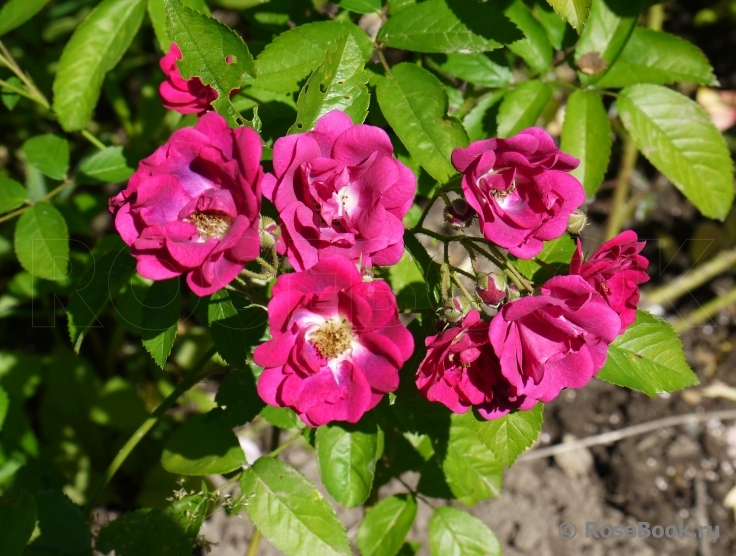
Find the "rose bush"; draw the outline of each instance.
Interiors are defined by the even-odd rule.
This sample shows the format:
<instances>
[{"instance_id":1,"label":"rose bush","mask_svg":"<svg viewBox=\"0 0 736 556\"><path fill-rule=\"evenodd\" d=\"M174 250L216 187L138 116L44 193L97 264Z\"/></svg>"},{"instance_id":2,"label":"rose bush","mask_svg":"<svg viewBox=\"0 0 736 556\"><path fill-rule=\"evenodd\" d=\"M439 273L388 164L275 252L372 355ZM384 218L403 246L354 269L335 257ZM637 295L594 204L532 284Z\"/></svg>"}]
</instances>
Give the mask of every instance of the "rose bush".
<instances>
[{"instance_id":1,"label":"rose bush","mask_svg":"<svg viewBox=\"0 0 736 556\"><path fill-rule=\"evenodd\" d=\"M573 413L590 396L557 396L598 378L654 396L696 384L676 333L701 322L724 323L736 289L687 313L690 305L676 300L733 266L733 166L727 144L689 94L704 98L717 78L700 50L655 28L682 22L640 2L556 2L448 0L235 1L177 0L6 0L0 9L0 338L0 550L9 556L45 554L206 554L214 543L229 551L212 519L217 512L251 521L232 539L249 537L248 555L256 554L262 536L286 556L486 553L499 556L501 544L525 540L511 523L498 541L482 520L459 509L501 494L503 469L539 439L545 412L550 442L561 439L560 402ZM685 249L658 266L658 244L638 239L647 230L667 254L673 238L716 237L724 251ZM417 515L430 515L425 545L405 541ZM332 504L354 509L347 529ZM689 18L704 25L725 10Z\"/></svg>"}]
</instances>

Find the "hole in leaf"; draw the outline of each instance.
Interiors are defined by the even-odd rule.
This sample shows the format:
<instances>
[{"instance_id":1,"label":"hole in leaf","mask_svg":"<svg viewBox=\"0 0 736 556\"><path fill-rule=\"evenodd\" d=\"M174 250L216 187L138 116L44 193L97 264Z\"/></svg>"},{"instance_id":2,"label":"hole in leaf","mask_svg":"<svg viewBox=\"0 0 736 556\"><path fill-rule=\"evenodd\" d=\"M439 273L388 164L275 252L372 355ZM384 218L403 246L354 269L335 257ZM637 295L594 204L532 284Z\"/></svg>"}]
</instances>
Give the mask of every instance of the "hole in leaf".
<instances>
[{"instance_id":1,"label":"hole in leaf","mask_svg":"<svg viewBox=\"0 0 736 556\"><path fill-rule=\"evenodd\" d=\"M328 88L327 87L325 84L321 83L319 87L322 94L326 94Z\"/></svg>"}]
</instances>

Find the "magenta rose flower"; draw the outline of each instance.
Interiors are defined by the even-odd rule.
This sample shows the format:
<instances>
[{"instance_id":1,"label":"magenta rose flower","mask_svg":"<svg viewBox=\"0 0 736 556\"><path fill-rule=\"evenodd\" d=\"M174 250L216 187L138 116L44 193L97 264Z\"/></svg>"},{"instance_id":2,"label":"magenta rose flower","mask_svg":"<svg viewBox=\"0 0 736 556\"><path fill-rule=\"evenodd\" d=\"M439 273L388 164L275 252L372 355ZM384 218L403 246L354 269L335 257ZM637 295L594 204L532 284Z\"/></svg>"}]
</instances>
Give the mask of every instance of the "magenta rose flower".
<instances>
[{"instance_id":1,"label":"magenta rose flower","mask_svg":"<svg viewBox=\"0 0 736 556\"><path fill-rule=\"evenodd\" d=\"M555 239L565 233L569 217L585 200L585 193L579 181L567 173L579 165L577 159L559 150L548 133L537 127L527 129L508 139L489 139L472 143L469 147L454 149L452 156L453 167L463 173L462 187L466 200L478 214L481 231L485 237L520 258L529 259L541 252L544 241Z\"/></svg>"},{"instance_id":2,"label":"magenta rose flower","mask_svg":"<svg viewBox=\"0 0 736 556\"><path fill-rule=\"evenodd\" d=\"M211 109L211 103L218 98L217 92L208 85L204 85L198 77L194 77L188 80L184 80L175 62L182 59L182 54L177 44L171 43L169 53L163 56L159 63L161 69L164 73L166 78L159 88L159 95L165 108L176 111L182 114L203 114Z\"/></svg>"},{"instance_id":3,"label":"magenta rose flower","mask_svg":"<svg viewBox=\"0 0 736 556\"><path fill-rule=\"evenodd\" d=\"M254 349L254 361L264 368L257 385L261 398L270 405L292 408L309 426L318 426L334 421L357 422L365 412L374 407L386 393L394 391L399 385L398 371L413 353L413 340L411 334L399 321L395 297L387 284L380 280L364 281L353 262L343 256L321 261L308 270L280 276L274 286L268 312L272 339Z\"/></svg>"},{"instance_id":4,"label":"magenta rose flower","mask_svg":"<svg viewBox=\"0 0 736 556\"><path fill-rule=\"evenodd\" d=\"M137 260L137 271L141 276L154 280L163 280L186 274L187 282L194 293L200 296L208 295L222 288L235 278L247 262L256 259L260 250L259 223L262 171L260 160L262 148L260 136L247 126L233 131L219 114L210 112L199 119L194 127L177 130L166 143L141 162L126 189L110 200L110 210L114 215L114 225Z\"/></svg>"},{"instance_id":5,"label":"magenta rose flower","mask_svg":"<svg viewBox=\"0 0 736 556\"><path fill-rule=\"evenodd\" d=\"M618 335L621 320L599 293L579 275L553 277L542 286L540 295L528 296L506 304L492 320L489 332L490 340L501 364L501 370L516 395L547 402L555 398L563 388L581 388L598 372L605 362L608 346Z\"/></svg>"},{"instance_id":6,"label":"magenta rose flower","mask_svg":"<svg viewBox=\"0 0 736 556\"><path fill-rule=\"evenodd\" d=\"M264 195L273 202L279 212L282 225L282 248L296 270L308 269L320 260L341 255L366 266L396 264L403 254L403 217L412 205L417 179L409 169L393 157L393 147L387 134L380 128L367 125L354 125L350 117L340 111L333 111L319 119L313 131L279 138L275 143L273 153L274 175L267 174L264 180Z\"/></svg>"},{"instance_id":7,"label":"magenta rose flower","mask_svg":"<svg viewBox=\"0 0 736 556\"><path fill-rule=\"evenodd\" d=\"M636 309L640 298L639 285L648 281L649 277L646 271L649 261L640 254L646 242L638 242L635 231L627 230L604 244L593 254L587 262L583 262L582 246L579 239L570 266L570 274L580 275L602 295L612 309L619 314L621 321L620 334L636 319Z\"/></svg>"},{"instance_id":8,"label":"magenta rose flower","mask_svg":"<svg viewBox=\"0 0 736 556\"><path fill-rule=\"evenodd\" d=\"M498 358L492 348L489 338L489 323L481 320L478 311L472 309L463 320L460 326L449 328L436 335L426 338L427 354L417 370L415 379L418 388L428 401L441 403L456 413L464 413L472 406L476 406L480 414L487 419L498 418L508 413L512 409L529 409L536 404L536 400L513 396L506 378L502 375Z\"/></svg>"}]
</instances>

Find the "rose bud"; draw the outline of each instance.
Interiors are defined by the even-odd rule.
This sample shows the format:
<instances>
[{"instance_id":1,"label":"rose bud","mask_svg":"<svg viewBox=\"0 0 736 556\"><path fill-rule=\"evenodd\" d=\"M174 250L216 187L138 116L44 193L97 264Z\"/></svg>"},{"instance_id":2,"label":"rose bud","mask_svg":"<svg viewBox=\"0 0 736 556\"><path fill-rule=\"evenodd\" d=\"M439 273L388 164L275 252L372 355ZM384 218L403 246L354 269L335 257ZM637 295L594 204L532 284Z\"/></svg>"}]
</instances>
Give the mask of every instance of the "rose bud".
<instances>
[{"instance_id":1,"label":"rose bud","mask_svg":"<svg viewBox=\"0 0 736 556\"><path fill-rule=\"evenodd\" d=\"M458 323L465 317L472 308L469 302L465 297L458 296L449 299L443 308L443 318L446 322L453 323Z\"/></svg>"},{"instance_id":2,"label":"rose bud","mask_svg":"<svg viewBox=\"0 0 736 556\"><path fill-rule=\"evenodd\" d=\"M444 209L444 218L450 227L457 229L461 229L470 226L475 215L475 212L465 200L461 199L456 199Z\"/></svg>"},{"instance_id":3,"label":"rose bud","mask_svg":"<svg viewBox=\"0 0 736 556\"><path fill-rule=\"evenodd\" d=\"M261 245L266 248L270 248L273 247L281 236L281 230L277 223L270 217L263 216L261 219L261 228L260 232L261 240Z\"/></svg>"},{"instance_id":4,"label":"rose bud","mask_svg":"<svg viewBox=\"0 0 736 556\"><path fill-rule=\"evenodd\" d=\"M510 284L508 285L507 294L507 301L513 301L519 299L520 299L521 295L519 291L517 286L514 284Z\"/></svg>"},{"instance_id":5,"label":"rose bud","mask_svg":"<svg viewBox=\"0 0 736 556\"><path fill-rule=\"evenodd\" d=\"M478 275L478 284L476 288L476 293L481 300L487 305L496 306L505 300L508 288L506 276L502 273L493 273L487 274L483 273Z\"/></svg>"},{"instance_id":6,"label":"rose bud","mask_svg":"<svg viewBox=\"0 0 736 556\"><path fill-rule=\"evenodd\" d=\"M579 235L587 224L587 216L580 209L576 209L572 214L568 220L567 227L568 232L574 235Z\"/></svg>"}]
</instances>

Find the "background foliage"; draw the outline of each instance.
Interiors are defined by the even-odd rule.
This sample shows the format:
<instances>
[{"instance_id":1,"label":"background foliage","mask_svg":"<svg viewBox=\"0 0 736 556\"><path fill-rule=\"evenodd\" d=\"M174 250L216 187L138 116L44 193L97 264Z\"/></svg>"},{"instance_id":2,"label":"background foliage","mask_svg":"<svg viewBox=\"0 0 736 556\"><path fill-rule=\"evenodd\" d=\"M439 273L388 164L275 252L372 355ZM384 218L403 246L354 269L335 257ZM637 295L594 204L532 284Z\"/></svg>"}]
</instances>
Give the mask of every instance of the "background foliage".
<instances>
[{"instance_id":1,"label":"background foliage","mask_svg":"<svg viewBox=\"0 0 736 556\"><path fill-rule=\"evenodd\" d=\"M343 0L336 4L313 0L8 0L0 10L0 85L2 89L0 167L0 331L0 554L90 554L91 548L120 555L186 554L207 542L198 535L205 517L215 511L246 513L261 533L286 554L350 554L351 541L363 555L411 554L419 547L404 542L417 514L417 501L427 497L456 500L467 506L501 494L503 470L536 440L542 424L542 406L487 423L471 414L455 415L418 397L412 380L438 305L439 273L426 246L417 239L427 204L457 187L458 177L449 159L452 149L489 136L507 137L538 123L559 131L562 149L582 160L575 173L590 198L608 200L607 235L615 235L632 216L644 222L660 208L650 191L629 191L629 177L639 152L706 217L727 223L734 197L732 160L724 138L692 96L693 85L716 86L712 65L695 45L661 30L661 12L647 0L488 0ZM389 131L400 159L418 174L419 194L405 221L407 256L386 274L404 312L412 312L417 352L402 371L402 387L357 425L334 424L308 430L289 409L264 408L254 388L260 370L252 362L252 349L267 336L264 311L225 290L200 300L175 280L153 283L135 274L135 264L110 225L106 204L143 158L195 117L165 111L155 91L163 77L156 64L172 40L181 48L183 77L197 76L220 93L213 107L233 125L249 125L260 131L268 147L282 134L309 130L319 117L336 108ZM612 345L601 379L653 395L690 386L697 380L685 361L677 334L662 319L642 311L634 325ZM434 511L426 541L432 554L499 554L499 543L484 523L449 505ZM351 540L330 503L301 473L277 457L281 449L297 441L315 452L323 484L337 504L370 509ZM518 269L528 280L569 261L574 241L565 236L546 245L538 263L518 260ZM416 488L380 499L379 487L410 469L422 475ZM242 439L261 437L272 431L264 456L247 468ZM115 509L121 516L92 534L88 514L94 508ZM600 188L619 169L617 186ZM227 497L222 483L241 486Z\"/></svg>"}]
</instances>

